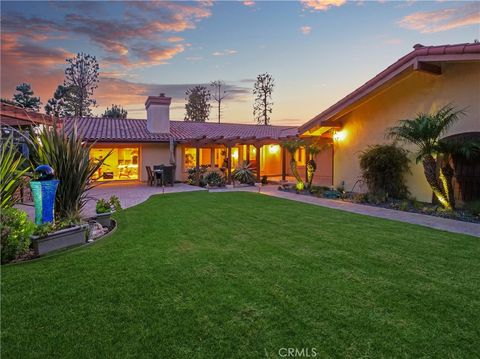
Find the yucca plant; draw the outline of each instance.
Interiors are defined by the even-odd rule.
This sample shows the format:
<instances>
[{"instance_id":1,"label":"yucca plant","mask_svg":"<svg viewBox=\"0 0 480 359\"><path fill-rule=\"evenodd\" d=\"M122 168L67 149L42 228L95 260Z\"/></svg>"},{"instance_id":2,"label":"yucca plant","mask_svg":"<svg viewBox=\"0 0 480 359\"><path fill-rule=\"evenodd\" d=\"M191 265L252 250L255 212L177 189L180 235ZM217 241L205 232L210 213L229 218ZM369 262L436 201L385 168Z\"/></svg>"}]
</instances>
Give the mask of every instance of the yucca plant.
<instances>
[{"instance_id":1,"label":"yucca plant","mask_svg":"<svg viewBox=\"0 0 480 359\"><path fill-rule=\"evenodd\" d=\"M304 146L304 142L301 140L293 140L289 141L285 141L282 146L291 154L290 165L292 174L296 179L297 183L296 185L297 189L303 189L305 186L303 179L301 177L298 172L296 159L295 158L295 154L297 150L303 146Z\"/></svg>"},{"instance_id":2,"label":"yucca plant","mask_svg":"<svg viewBox=\"0 0 480 359\"><path fill-rule=\"evenodd\" d=\"M232 176L235 181L237 181L242 184L254 184L255 182L255 176L254 172L251 167L251 164L250 164L245 161L241 164L241 165L236 168L233 173Z\"/></svg>"},{"instance_id":3,"label":"yucca plant","mask_svg":"<svg viewBox=\"0 0 480 359\"><path fill-rule=\"evenodd\" d=\"M30 138L33 159L35 166L41 164L48 164L54 169L56 178L60 181L57 190L55 208L55 214L58 219L74 218L78 218L82 209L87 201L87 192L98 184L93 179L95 174L109 156L111 152L106 155L102 160L95 160L90 157L89 153L94 144L88 144L83 142L82 137L78 132L75 125L72 131L68 134L62 129L57 129L50 127L44 127L36 134Z\"/></svg>"},{"instance_id":4,"label":"yucca plant","mask_svg":"<svg viewBox=\"0 0 480 359\"><path fill-rule=\"evenodd\" d=\"M463 110L456 110L453 106L449 105L443 107L434 114L422 113L418 114L415 119L408 119L400 121L398 126L387 129L387 136L394 139L410 143L417 147L416 158L416 162L422 162L426 179L432 189L433 193L446 210L451 210L455 207L452 180L454 173L453 169L450 164L452 155L458 154L467 157L474 153L478 145L472 142L454 143L450 143L440 139L459 119L461 115L465 115ZM444 157L443 163L437 177L437 161L440 157Z\"/></svg>"},{"instance_id":5,"label":"yucca plant","mask_svg":"<svg viewBox=\"0 0 480 359\"><path fill-rule=\"evenodd\" d=\"M14 197L17 190L22 184L24 177L30 168L26 165L26 159L18 151L13 140L13 135L11 135L6 139L2 139L1 146L0 173L1 209L5 209L13 206L19 199Z\"/></svg>"}]
</instances>

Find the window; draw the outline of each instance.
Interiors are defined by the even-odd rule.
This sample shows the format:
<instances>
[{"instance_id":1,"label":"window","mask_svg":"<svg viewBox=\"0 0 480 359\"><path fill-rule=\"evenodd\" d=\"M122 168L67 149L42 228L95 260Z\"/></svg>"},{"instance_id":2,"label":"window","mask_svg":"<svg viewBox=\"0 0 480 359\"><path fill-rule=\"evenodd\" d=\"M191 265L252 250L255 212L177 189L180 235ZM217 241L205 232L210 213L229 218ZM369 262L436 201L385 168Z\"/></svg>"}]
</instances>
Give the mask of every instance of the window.
<instances>
[{"instance_id":1,"label":"window","mask_svg":"<svg viewBox=\"0 0 480 359\"><path fill-rule=\"evenodd\" d=\"M138 180L138 172L139 148L93 148L90 152L90 158L97 161L105 158L111 150L111 154L106 159L103 164L98 170L95 177L99 180Z\"/></svg>"},{"instance_id":2,"label":"window","mask_svg":"<svg viewBox=\"0 0 480 359\"><path fill-rule=\"evenodd\" d=\"M305 165L305 148L302 147L298 149L295 154L295 158L297 162L297 165Z\"/></svg>"},{"instance_id":3,"label":"window","mask_svg":"<svg viewBox=\"0 0 480 359\"><path fill-rule=\"evenodd\" d=\"M184 165L185 169L191 168L196 166L196 149L194 148L185 148L184 161Z\"/></svg>"}]
</instances>

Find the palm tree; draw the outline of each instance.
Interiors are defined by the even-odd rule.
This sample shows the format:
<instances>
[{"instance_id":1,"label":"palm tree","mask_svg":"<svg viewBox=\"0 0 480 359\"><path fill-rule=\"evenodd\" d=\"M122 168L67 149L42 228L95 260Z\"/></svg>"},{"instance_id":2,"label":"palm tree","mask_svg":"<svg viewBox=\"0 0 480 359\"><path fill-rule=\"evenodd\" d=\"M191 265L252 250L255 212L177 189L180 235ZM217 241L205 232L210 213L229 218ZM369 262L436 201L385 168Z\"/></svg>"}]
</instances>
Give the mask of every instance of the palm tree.
<instances>
[{"instance_id":1,"label":"palm tree","mask_svg":"<svg viewBox=\"0 0 480 359\"><path fill-rule=\"evenodd\" d=\"M440 180L445 186L452 208L455 208L455 203L453 183L454 172L454 168L452 167L452 163L455 158L462 158L469 159L478 156L480 153L480 145L479 141L469 140L456 141L452 140L438 140L438 154L437 158L441 160L439 161L440 169Z\"/></svg>"},{"instance_id":2,"label":"palm tree","mask_svg":"<svg viewBox=\"0 0 480 359\"><path fill-rule=\"evenodd\" d=\"M304 145L303 141L299 140L290 140L292 141L287 141L283 143L283 147L289 152L291 156L290 163L292 174L296 179L297 181L296 188L300 190L301 189L303 189L305 185L301 177L298 172L297 165L295 157L295 154L298 149Z\"/></svg>"},{"instance_id":3,"label":"palm tree","mask_svg":"<svg viewBox=\"0 0 480 359\"><path fill-rule=\"evenodd\" d=\"M311 143L305 147L308 160L306 164L307 168L307 188L311 190L313 179L314 174L317 168L317 165L315 160L315 156L319 153L331 145L327 144L322 146L316 143Z\"/></svg>"},{"instance_id":4,"label":"palm tree","mask_svg":"<svg viewBox=\"0 0 480 359\"><path fill-rule=\"evenodd\" d=\"M459 119L464 114L464 110L456 110L451 104L443 107L434 114L421 113L414 119L408 119L399 121L399 125L386 130L388 137L410 143L416 146L417 150L415 154L417 163L422 162L426 179L432 189L434 194L441 204L448 210L452 210L455 204L452 181L454 171L451 165L452 156L458 155L469 156L475 152L478 144L471 142L465 142L460 144L440 139ZM442 158L442 164L440 167L439 175L437 177L437 161Z\"/></svg>"}]
</instances>

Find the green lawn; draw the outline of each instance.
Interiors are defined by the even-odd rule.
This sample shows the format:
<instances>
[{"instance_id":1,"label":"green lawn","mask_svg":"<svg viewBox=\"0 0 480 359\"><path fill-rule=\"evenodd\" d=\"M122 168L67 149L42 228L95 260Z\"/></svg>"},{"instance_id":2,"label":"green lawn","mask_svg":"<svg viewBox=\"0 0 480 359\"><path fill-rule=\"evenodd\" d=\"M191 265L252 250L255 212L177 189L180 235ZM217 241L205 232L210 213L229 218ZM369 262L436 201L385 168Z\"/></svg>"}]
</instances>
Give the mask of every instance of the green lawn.
<instances>
[{"instance_id":1,"label":"green lawn","mask_svg":"<svg viewBox=\"0 0 480 359\"><path fill-rule=\"evenodd\" d=\"M318 357L449 357L466 358L478 355L480 335L480 239L472 237L452 234L412 225L368 217L250 193L215 193L200 192L156 196L141 205L117 213L119 228L112 236L96 244L32 262L2 267L2 358L52 357L65 358L116 357L213 358L279 357L279 348L315 348Z\"/></svg>"}]
</instances>

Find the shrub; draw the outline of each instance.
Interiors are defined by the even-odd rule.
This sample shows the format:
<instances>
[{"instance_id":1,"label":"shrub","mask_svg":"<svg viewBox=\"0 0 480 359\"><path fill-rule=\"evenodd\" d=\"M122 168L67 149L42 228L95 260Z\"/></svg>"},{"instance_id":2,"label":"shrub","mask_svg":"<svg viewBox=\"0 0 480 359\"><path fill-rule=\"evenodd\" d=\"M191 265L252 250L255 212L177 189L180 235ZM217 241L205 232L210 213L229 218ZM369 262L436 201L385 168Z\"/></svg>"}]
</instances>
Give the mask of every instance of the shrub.
<instances>
[{"instance_id":1,"label":"shrub","mask_svg":"<svg viewBox=\"0 0 480 359\"><path fill-rule=\"evenodd\" d=\"M122 207L120 201L118 197L114 195L112 195L109 201L112 209L116 211L118 211L122 209Z\"/></svg>"},{"instance_id":2,"label":"shrub","mask_svg":"<svg viewBox=\"0 0 480 359\"><path fill-rule=\"evenodd\" d=\"M111 207L109 202L104 199L99 199L96 203L96 213L98 214L107 213L111 212Z\"/></svg>"},{"instance_id":3,"label":"shrub","mask_svg":"<svg viewBox=\"0 0 480 359\"><path fill-rule=\"evenodd\" d=\"M197 171L196 167L192 167L187 170L187 180L188 184L192 185L196 185L197 183ZM204 176L208 169L204 166L200 166L198 171L199 181L200 186L203 187L207 184L206 183Z\"/></svg>"},{"instance_id":4,"label":"shrub","mask_svg":"<svg viewBox=\"0 0 480 359\"><path fill-rule=\"evenodd\" d=\"M370 146L360 154L360 166L362 171L362 175L368 187L369 192L374 196L379 198L384 197L398 198L400 199L405 198L408 194L408 190L405 184L405 176L409 171L409 160L407 155L407 151L393 144L387 144L383 145L376 145Z\"/></svg>"},{"instance_id":5,"label":"shrub","mask_svg":"<svg viewBox=\"0 0 480 359\"><path fill-rule=\"evenodd\" d=\"M216 171L212 171L212 172L207 173L205 177L205 181L209 186L218 187L222 187L225 185L226 181L225 177L220 173Z\"/></svg>"},{"instance_id":6,"label":"shrub","mask_svg":"<svg viewBox=\"0 0 480 359\"><path fill-rule=\"evenodd\" d=\"M465 206L466 209L470 211L473 215L478 216L480 216L480 200L475 200L477 201L472 201L467 203Z\"/></svg>"},{"instance_id":7,"label":"shrub","mask_svg":"<svg viewBox=\"0 0 480 359\"><path fill-rule=\"evenodd\" d=\"M261 181L262 185L267 185L268 183L268 177L265 175L263 175Z\"/></svg>"},{"instance_id":8,"label":"shrub","mask_svg":"<svg viewBox=\"0 0 480 359\"><path fill-rule=\"evenodd\" d=\"M117 196L114 195L113 194L107 202L105 199L99 199L96 204L96 213L98 214L107 213L120 210L122 209L121 204Z\"/></svg>"},{"instance_id":9,"label":"shrub","mask_svg":"<svg viewBox=\"0 0 480 359\"><path fill-rule=\"evenodd\" d=\"M1 262L6 263L27 252L30 246L30 235L33 233L35 226L32 222L30 222L26 213L15 208L7 208L1 211L0 220L1 244Z\"/></svg>"},{"instance_id":10,"label":"shrub","mask_svg":"<svg viewBox=\"0 0 480 359\"><path fill-rule=\"evenodd\" d=\"M1 146L0 177L0 184L1 202L0 207L1 209L12 207L17 201L15 197L15 193L20 185L22 185L23 177L29 168L23 168L26 159L18 152L14 144L12 134L6 140L2 140Z\"/></svg>"},{"instance_id":11,"label":"shrub","mask_svg":"<svg viewBox=\"0 0 480 359\"><path fill-rule=\"evenodd\" d=\"M403 200L399 203L398 208L399 210L404 211L408 211L410 208L410 202L407 200Z\"/></svg>"},{"instance_id":12,"label":"shrub","mask_svg":"<svg viewBox=\"0 0 480 359\"><path fill-rule=\"evenodd\" d=\"M246 162L243 162L243 164L237 167L234 171L232 175L232 178L236 181L240 182L242 184L246 184L253 185L255 181L255 176L250 164Z\"/></svg>"},{"instance_id":13,"label":"shrub","mask_svg":"<svg viewBox=\"0 0 480 359\"><path fill-rule=\"evenodd\" d=\"M80 217L76 216L71 217L62 219L53 223L48 222L41 224L35 226L33 233L33 235L39 236L41 238L45 237L49 234L60 230L73 227L79 225L83 223L83 221Z\"/></svg>"}]
</instances>

